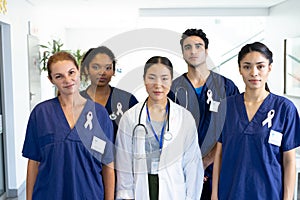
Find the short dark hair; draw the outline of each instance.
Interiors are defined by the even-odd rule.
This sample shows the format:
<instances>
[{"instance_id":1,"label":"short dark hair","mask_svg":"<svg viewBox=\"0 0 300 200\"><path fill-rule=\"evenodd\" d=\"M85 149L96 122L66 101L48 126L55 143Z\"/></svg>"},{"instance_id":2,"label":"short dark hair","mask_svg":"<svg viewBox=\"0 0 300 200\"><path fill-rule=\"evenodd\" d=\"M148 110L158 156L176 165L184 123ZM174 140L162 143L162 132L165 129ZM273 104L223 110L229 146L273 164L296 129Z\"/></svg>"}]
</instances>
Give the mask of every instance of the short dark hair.
<instances>
[{"instance_id":1,"label":"short dark hair","mask_svg":"<svg viewBox=\"0 0 300 200\"><path fill-rule=\"evenodd\" d=\"M180 42L182 50L183 50L183 43L186 38L192 36L197 36L199 37L204 41L205 45L205 49L209 49L208 48L209 41L202 29L187 29L182 35Z\"/></svg>"}]
</instances>

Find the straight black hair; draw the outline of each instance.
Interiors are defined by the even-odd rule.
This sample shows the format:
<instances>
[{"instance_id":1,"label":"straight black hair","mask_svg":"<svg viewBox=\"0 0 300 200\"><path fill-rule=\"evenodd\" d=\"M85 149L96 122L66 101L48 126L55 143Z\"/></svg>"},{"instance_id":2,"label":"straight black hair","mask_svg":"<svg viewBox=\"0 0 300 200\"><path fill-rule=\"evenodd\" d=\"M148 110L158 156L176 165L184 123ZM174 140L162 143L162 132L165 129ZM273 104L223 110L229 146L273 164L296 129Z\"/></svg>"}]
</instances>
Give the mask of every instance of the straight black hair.
<instances>
[{"instance_id":1,"label":"straight black hair","mask_svg":"<svg viewBox=\"0 0 300 200\"><path fill-rule=\"evenodd\" d=\"M146 63L144 67L144 71L143 78L145 78L145 76L147 72L147 71L151 66L155 64L159 64L159 63L164 65L167 66L170 71L172 80L173 78L173 66L171 62L167 57L158 56L154 56L150 58Z\"/></svg>"},{"instance_id":2,"label":"straight black hair","mask_svg":"<svg viewBox=\"0 0 300 200\"><path fill-rule=\"evenodd\" d=\"M239 53L238 56L238 66L241 67L240 64L240 62L248 53L253 52L258 52L264 56L265 58L269 60L269 64L272 64L273 62L273 54L265 44L258 42L253 42L255 43L248 44L243 47L242 48ZM267 83L266 82L265 87L266 91L270 92L270 90Z\"/></svg>"},{"instance_id":3,"label":"straight black hair","mask_svg":"<svg viewBox=\"0 0 300 200\"><path fill-rule=\"evenodd\" d=\"M104 46L100 46L95 48L90 48L84 55L81 64L81 76L84 76L87 81L87 74L85 74L85 70L84 69L89 67L89 65L93 58L98 54L107 54L105 55L109 56L113 63L113 71L115 71L116 61L116 59L114 53L108 47Z\"/></svg>"}]
</instances>

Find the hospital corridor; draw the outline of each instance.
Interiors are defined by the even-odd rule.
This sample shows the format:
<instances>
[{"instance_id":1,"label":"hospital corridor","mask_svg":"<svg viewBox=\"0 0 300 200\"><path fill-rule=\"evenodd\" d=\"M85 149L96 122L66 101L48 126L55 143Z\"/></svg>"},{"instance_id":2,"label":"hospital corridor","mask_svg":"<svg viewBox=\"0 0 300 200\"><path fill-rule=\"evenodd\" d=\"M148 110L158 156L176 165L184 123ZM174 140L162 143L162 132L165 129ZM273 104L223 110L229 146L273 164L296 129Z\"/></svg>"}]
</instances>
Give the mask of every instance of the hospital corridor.
<instances>
[{"instance_id":1,"label":"hospital corridor","mask_svg":"<svg viewBox=\"0 0 300 200\"><path fill-rule=\"evenodd\" d=\"M299 130L300 96L300 0L130 0L0 0L0 200L26 200L26 189L36 199L49 194L55 198L103 199L106 193L109 197L133 198L144 197L171 198L188 186L182 198L202 200L209 197L227 199L234 194L237 199L250 192L250 187L258 186L251 194L253 198L264 199L265 191L274 190L269 197L279 199L286 195L295 200L300 200L300 134ZM285 177L295 177L295 187L292 179L282 182ZM202 192L190 189L199 186ZM117 184L112 177L119 177ZM249 176L247 170L252 171L253 176ZM135 187L139 189L145 193L136 192ZM226 187L226 191L221 191L220 187ZM166 190L159 194L159 188ZM230 177L225 171L235 175ZM284 193L285 185L289 190Z\"/></svg>"}]
</instances>

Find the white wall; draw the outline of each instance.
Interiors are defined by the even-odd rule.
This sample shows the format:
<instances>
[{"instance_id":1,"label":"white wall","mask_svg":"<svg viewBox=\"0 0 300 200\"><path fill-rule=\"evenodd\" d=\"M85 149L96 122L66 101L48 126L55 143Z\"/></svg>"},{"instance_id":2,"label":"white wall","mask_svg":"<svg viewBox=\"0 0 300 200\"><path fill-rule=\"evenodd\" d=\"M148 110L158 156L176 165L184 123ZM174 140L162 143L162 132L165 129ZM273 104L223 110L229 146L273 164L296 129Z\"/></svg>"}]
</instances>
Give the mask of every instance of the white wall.
<instances>
[{"instance_id":1,"label":"white wall","mask_svg":"<svg viewBox=\"0 0 300 200\"><path fill-rule=\"evenodd\" d=\"M187 71L186 63L183 61L179 42L182 32L189 28L199 28L203 29L209 39L209 57L208 62L210 68L213 68L225 59L229 57L233 54L237 54L237 49L232 53L226 57L222 56L224 53L246 41L251 37L264 29L265 23L265 17L258 16L246 17L248 16L238 17L211 16L207 17L204 16L168 17L161 16L149 17L136 16L136 20L125 28L122 23L120 26L114 26L106 22L99 21L94 27L70 28L66 29L66 44L69 49L81 49L85 51L92 47L101 45L105 45L112 49L118 59L117 68L121 68L122 73L116 73L112 80L111 85L119 87L135 94L139 100L143 99L146 94L143 94L142 71L143 66L147 59L155 55L160 55L167 56L173 63L175 77L180 74ZM236 60L223 67L221 72L236 82L239 81L239 85L244 89L244 84L239 76ZM131 80L131 85L135 84L137 87L128 86L128 80ZM131 76L139 77L137 78L127 78ZM99 19L103 18L99 15ZM232 73L233 70L237 73Z\"/></svg>"},{"instance_id":2,"label":"white wall","mask_svg":"<svg viewBox=\"0 0 300 200\"><path fill-rule=\"evenodd\" d=\"M273 67L273 71L271 74L269 81L271 90L278 94L282 95L284 87L284 39L295 37L300 37L300 28L299 24L300 14L300 0L289 0L281 4L270 9L270 15L267 19L266 26L266 42L269 47L273 53L274 62ZM300 112L300 98L287 97L294 102Z\"/></svg>"},{"instance_id":3,"label":"white wall","mask_svg":"<svg viewBox=\"0 0 300 200\"><path fill-rule=\"evenodd\" d=\"M4 15L0 13L0 21L10 24L11 36L11 41L12 77L8 77L12 79L12 88L5 88L12 93L12 102L4 102L7 104L13 105L13 113L8 113L13 115L14 122L13 123L13 127L8 127L11 132L6 132L6 146L7 148L5 152L7 161L7 171L6 173L8 177L7 186L9 190L15 191L21 187L24 182L26 175L26 159L23 158L21 153L24 140L27 121L29 114L29 94L28 73L27 66L28 68L27 49L27 33L28 31L27 22L29 14L28 14L27 10L31 8L28 4L15 0L8 1L7 8L7 13ZM4 87L6 87L5 82L4 83Z\"/></svg>"},{"instance_id":4,"label":"white wall","mask_svg":"<svg viewBox=\"0 0 300 200\"><path fill-rule=\"evenodd\" d=\"M31 21L33 27L36 31L36 35L40 38L41 43L45 43L52 39L61 38L65 43L67 48L74 49L80 48L86 50L91 47L97 46L108 40L128 31L141 28L165 28L163 29L174 31L174 36L188 28L203 28L207 33L211 41L210 48L213 62L218 59L219 51L218 46L223 45L227 45L226 42L241 41L237 37L237 33L243 32L249 23L239 24L235 22L235 27L219 25L222 19L211 17L201 21L197 18L190 18L186 17L178 18L161 18L165 20L160 22L160 18L150 19L146 17L142 18L138 18L136 11L128 10L131 14L129 22L122 18L127 9L114 9L112 14L120 13L118 18L109 21L103 24L104 17L95 17L91 19L96 27L103 25L102 28L85 27L86 29L77 29L73 27L65 21L65 10L55 13L62 13L54 16L52 7L48 11L35 9L25 1L13 0L8 0L8 14L0 14L0 20L11 25L12 65L12 79L13 87L11 88L13 96L13 102L8 102L13 105L13 114L14 118L13 133L9 133L10 135L7 148L8 189L18 189L24 183L26 176L26 168L27 160L22 158L21 154L29 112L29 92L27 62L27 43L28 21ZM289 0L270 9L270 15L267 19L266 24L266 43L274 53L274 65L272 74L269 81L272 91L278 94L282 94L283 90L283 42L285 38L300 36L300 28L298 24L300 4L299 0ZM135 56L129 50L126 54L127 58L121 56L119 67L130 66L141 66L149 56L155 53L171 55L180 73L186 70L186 67L178 53L179 43L170 53L158 48L154 49L145 49ZM85 25L84 19L80 21L83 14L78 10L73 10L78 13L78 17L72 23L78 23L84 26ZM291 98L299 109L300 100L295 98ZM106 15L111 14L107 10L103 9L102 12ZM45 88L52 88L48 84ZM158 42L162 39L158 37ZM125 41L126 45L130 41ZM43 82L48 82L45 78ZM210 27L219 27L214 29ZM124 68L125 71L129 69Z\"/></svg>"},{"instance_id":5,"label":"white wall","mask_svg":"<svg viewBox=\"0 0 300 200\"><path fill-rule=\"evenodd\" d=\"M7 177L7 194L12 196L24 188L24 184L26 179L27 159L22 157L22 150L26 129L28 119L30 112L29 94L28 63L27 34L30 32L35 35L40 39L40 44L45 44L52 39L60 38L64 40L64 33L65 29L56 21L53 21L51 15L54 13L49 12L45 15L42 10L38 10L25 1L13 0L9 0L7 3L7 14L0 14L0 21L10 25L11 37L11 53L12 73L11 77L12 83L12 88L5 88L11 92L12 102L5 102L5 104L13 105L13 127L9 127L10 132L6 132L6 148L5 153L7 169L6 173ZM52 86L47 79L46 73L42 73L42 90L47 91L42 98L42 100L53 97L53 90ZM5 82L4 83L3 87L6 87Z\"/></svg>"}]
</instances>

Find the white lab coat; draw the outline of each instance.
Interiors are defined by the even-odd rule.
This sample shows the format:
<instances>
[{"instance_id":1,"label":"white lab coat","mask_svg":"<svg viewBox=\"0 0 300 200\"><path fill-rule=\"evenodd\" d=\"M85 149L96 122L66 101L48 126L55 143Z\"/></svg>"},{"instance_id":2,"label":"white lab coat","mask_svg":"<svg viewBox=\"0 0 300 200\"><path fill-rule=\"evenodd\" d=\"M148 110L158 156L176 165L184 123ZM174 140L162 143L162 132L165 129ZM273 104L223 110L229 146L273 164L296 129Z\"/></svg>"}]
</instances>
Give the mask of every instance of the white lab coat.
<instances>
[{"instance_id":1,"label":"white lab coat","mask_svg":"<svg viewBox=\"0 0 300 200\"><path fill-rule=\"evenodd\" d=\"M201 195L203 182L204 173L201 154L198 143L197 130L194 119L190 112L170 100L169 132L173 135L170 141L164 140L163 147L160 158L158 175L159 177L159 200L183 200L188 199L195 200L199 200ZM139 103L124 113L120 121L116 141L116 160L117 182L117 199L124 199L149 200L148 181L148 176L145 152L145 131L140 125L136 130L133 137L133 129L138 124L139 116L143 103ZM146 125L146 106L144 106L141 116L141 124ZM147 134L153 134L150 128ZM134 151L134 156L132 156Z\"/></svg>"}]
</instances>

